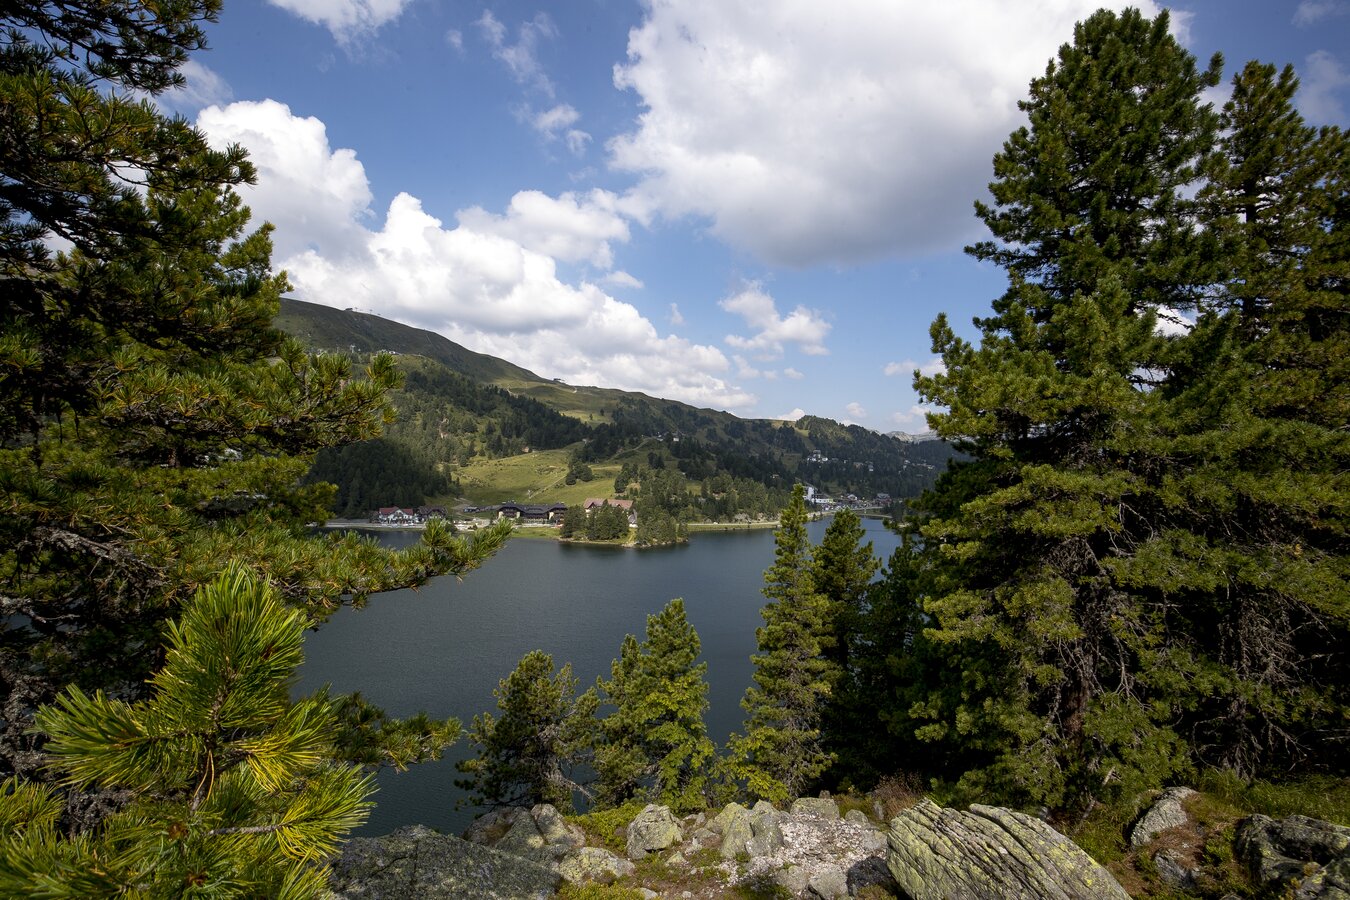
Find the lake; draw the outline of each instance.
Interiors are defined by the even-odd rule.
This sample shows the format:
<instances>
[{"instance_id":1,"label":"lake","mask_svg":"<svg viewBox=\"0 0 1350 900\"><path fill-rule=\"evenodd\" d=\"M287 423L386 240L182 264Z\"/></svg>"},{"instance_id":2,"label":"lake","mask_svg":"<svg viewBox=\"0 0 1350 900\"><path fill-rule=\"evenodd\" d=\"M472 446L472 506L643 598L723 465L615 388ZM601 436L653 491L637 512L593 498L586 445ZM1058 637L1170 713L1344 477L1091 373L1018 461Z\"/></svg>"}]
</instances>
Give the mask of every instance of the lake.
<instances>
[{"instance_id":1,"label":"lake","mask_svg":"<svg viewBox=\"0 0 1350 900\"><path fill-rule=\"evenodd\" d=\"M345 608L307 638L298 691L309 692L329 683L336 692L358 691L396 717L424 710L435 718L456 717L467 727L476 713L496 710L493 690L528 650L541 649L553 656L556 667L571 661L582 691L608 672L625 634L644 635L647 615L658 611L672 598L683 597L688 618L700 636L709 685L708 731L719 744L742 725L741 699L751 680L756 628L761 624L762 576L774 559L772 530L695 533L686 546L649 550L569 545L550 540L513 539L480 569L463 579L439 578L420 588L373 596L364 610ZM479 810L455 808L465 793L454 786L454 762L470 755L470 745L463 739L438 762L416 766L405 772L381 771L375 809L360 834L380 834L417 822L445 832L462 832ZM879 520L864 519L864 527L877 555L886 560L899 541ZM379 538L392 546L406 546L421 539L417 532L387 532ZM818 543L828 523L810 522L811 540Z\"/></svg>"}]
</instances>

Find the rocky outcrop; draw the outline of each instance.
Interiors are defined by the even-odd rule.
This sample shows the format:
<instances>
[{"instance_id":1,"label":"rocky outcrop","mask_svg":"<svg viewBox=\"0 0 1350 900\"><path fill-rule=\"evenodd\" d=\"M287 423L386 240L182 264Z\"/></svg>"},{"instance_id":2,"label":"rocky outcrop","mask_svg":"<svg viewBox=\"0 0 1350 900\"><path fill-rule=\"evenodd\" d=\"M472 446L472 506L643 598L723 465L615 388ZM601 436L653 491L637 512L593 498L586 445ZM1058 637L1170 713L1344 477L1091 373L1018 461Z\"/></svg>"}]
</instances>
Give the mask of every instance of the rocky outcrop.
<instances>
[{"instance_id":1,"label":"rocky outcrop","mask_svg":"<svg viewBox=\"0 0 1350 900\"><path fill-rule=\"evenodd\" d=\"M634 860L640 859L648 853L664 850L679 842L683 836L680 825L668 807L649 803L634 819L628 827L626 848L629 859Z\"/></svg>"},{"instance_id":2,"label":"rocky outcrop","mask_svg":"<svg viewBox=\"0 0 1350 900\"><path fill-rule=\"evenodd\" d=\"M1135 849L1145 846L1164 831L1185 825L1189 822L1189 817L1183 805L1184 801L1197 792L1187 787L1174 787L1164 790L1149 809L1138 821L1130 832L1130 846Z\"/></svg>"},{"instance_id":3,"label":"rocky outcrop","mask_svg":"<svg viewBox=\"0 0 1350 900\"><path fill-rule=\"evenodd\" d=\"M1299 900L1350 900L1350 828L1302 816L1292 816L1279 820L1255 814L1239 823L1235 840L1237 854L1262 886L1281 891Z\"/></svg>"},{"instance_id":4,"label":"rocky outcrop","mask_svg":"<svg viewBox=\"0 0 1350 900\"><path fill-rule=\"evenodd\" d=\"M409 826L382 837L350 839L334 864L331 883L336 900L402 900L413 897L423 900L530 900L553 897L561 880L559 875L548 867L453 836L441 835L421 826Z\"/></svg>"},{"instance_id":5,"label":"rocky outcrop","mask_svg":"<svg viewBox=\"0 0 1350 900\"><path fill-rule=\"evenodd\" d=\"M897 883L914 900L943 900L956 897L977 900L1128 900L1128 895L1112 876L1072 842L1038 818L1001 808L973 805L968 812L942 808L926 799L891 820L888 838L887 867Z\"/></svg>"}]
</instances>

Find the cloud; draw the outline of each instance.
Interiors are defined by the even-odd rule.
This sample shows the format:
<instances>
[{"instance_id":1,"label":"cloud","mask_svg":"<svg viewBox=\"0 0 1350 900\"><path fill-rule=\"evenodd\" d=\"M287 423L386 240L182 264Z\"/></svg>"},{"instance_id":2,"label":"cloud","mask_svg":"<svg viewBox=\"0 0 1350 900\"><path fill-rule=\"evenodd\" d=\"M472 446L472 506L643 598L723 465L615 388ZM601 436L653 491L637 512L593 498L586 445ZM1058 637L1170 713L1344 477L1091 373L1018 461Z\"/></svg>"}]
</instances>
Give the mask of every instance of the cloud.
<instances>
[{"instance_id":1,"label":"cloud","mask_svg":"<svg viewBox=\"0 0 1350 900\"><path fill-rule=\"evenodd\" d=\"M893 412L890 420L901 429L912 433L916 433L928 430L926 415L939 411L936 407L924 404L914 404L908 410Z\"/></svg>"},{"instance_id":2,"label":"cloud","mask_svg":"<svg viewBox=\"0 0 1350 900\"><path fill-rule=\"evenodd\" d=\"M788 367L783 370L782 374L787 378L794 380L800 380L804 378L804 374L794 368Z\"/></svg>"},{"instance_id":3,"label":"cloud","mask_svg":"<svg viewBox=\"0 0 1350 900\"><path fill-rule=\"evenodd\" d=\"M756 333L749 337L729 335L725 339L727 344L737 349L754 352L764 359L773 359L781 356L787 343L795 344L801 352L811 355L827 355L828 351L823 342L832 327L818 312L798 305L787 317L779 316L774 299L764 292L760 284L751 282L744 290L718 303L722 309L740 316Z\"/></svg>"},{"instance_id":4,"label":"cloud","mask_svg":"<svg viewBox=\"0 0 1350 900\"><path fill-rule=\"evenodd\" d=\"M978 232L970 203L985 192L993 155L1023 117L1015 105L1078 21L1095 11L1103 0L1038 0L1033 9L999 0L953 0L945 3L791 0L761 5L702 0L674 3L647 0L645 21L630 32L627 62L614 68L614 84L635 92L643 110L632 129L609 142L612 167L641 176L635 191L654 211L669 217L690 215L707 219L715 235L773 264L805 266L951 249ZM1109 0L1108 7L1135 5L1154 15L1156 3Z\"/></svg>"},{"instance_id":5,"label":"cloud","mask_svg":"<svg viewBox=\"0 0 1350 900\"><path fill-rule=\"evenodd\" d=\"M194 114L204 107L228 102L234 96L231 87L223 77L196 59L189 59L178 69L187 79L183 85L164 92L153 98L156 103L169 111L187 114Z\"/></svg>"},{"instance_id":6,"label":"cloud","mask_svg":"<svg viewBox=\"0 0 1350 900\"><path fill-rule=\"evenodd\" d=\"M495 215L475 206L461 211L456 216L462 227L481 234L493 234L508 238L533 251L566 262L588 262L602 269L611 269L613 261L611 242L626 242L630 235L627 221L618 213L619 197L607 191L596 189L584 195L568 192L554 198L539 191L522 191L513 195L505 215Z\"/></svg>"},{"instance_id":7,"label":"cloud","mask_svg":"<svg viewBox=\"0 0 1350 900\"><path fill-rule=\"evenodd\" d=\"M1344 123L1347 118L1347 112L1341 98L1336 95L1350 86L1350 74L1337 58L1327 51L1317 51L1307 57L1300 89L1295 100L1300 111L1310 122L1317 124Z\"/></svg>"},{"instance_id":8,"label":"cloud","mask_svg":"<svg viewBox=\"0 0 1350 900\"><path fill-rule=\"evenodd\" d=\"M1156 316L1154 330L1156 334L1167 336L1181 336L1187 334L1194 326L1194 319L1183 314L1178 310L1165 306L1160 306L1155 309Z\"/></svg>"},{"instance_id":9,"label":"cloud","mask_svg":"<svg viewBox=\"0 0 1350 900\"><path fill-rule=\"evenodd\" d=\"M541 111L526 111L522 118L526 119L532 127L548 141L553 141L562 137L570 152L577 156L583 155L592 138L590 134L582 130L568 127L580 120L580 115L575 108L568 104L558 104L549 109Z\"/></svg>"},{"instance_id":10,"label":"cloud","mask_svg":"<svg viewBox=\"0 0 1350 900\"><path fill-rule=\"evenodd\" d=\"M270 100L204 109L197 123L214 147L235 141L247 147L258 170L258 184L240 190L257 215L275 223L276 265L287 270L298 297L336 307L355 307L438 332L474 350L499 356L572 384L599 384L728 409L748 409L757 397L726 380L732 364L719 348L660 333L634 306L617 300L587 280L571 285L559 277L553 252L574 259L606 259L608 241L623 239L625 225L610 207L615 198L603 191L555 197L529 191L518 193L505 213L498 216L477 208L460 212L457 227L448 228L409 193L398 193L381 216L375 216L363 167L352 150L330 148L322 121L295 116L282 104Z\"/></svg>"},{"instance_id":11,"label":"cloud","mask_svg":"<svg viewBox=\"0 0 1350 900\"><path fill-rule=\"evenodd\" d=\"M350 46L355 39L368 34L398 17L411 0L268 0L274 5L310 22L327 28L340 45Z\"/></svg>"},{"instance_id":12,"label":"cloud","mask_svg":"<svg viewBox=\"0 0 1350 900\"><path fill-rule=\"evenodd\" d=\"M606 273L602 279L604 283L618 287L625 287L633 289L641 289L645 286L642 281L626 271L618 270ZM671 324L677 326L683 324L683 320L676 321L672 319Z\"/></svg>"},{"instance_id":13,"label":"cloud","mask_svg":"<svg viewBox=\"0 0 1350 900\"><path fill-rule=\"evenodd\" d=\"M908 358L900 362L889 362L883 369L885 376L910 376L916 369L924 376L931 376L946 373L945 364L940 357L935 357L925 363L920 363Z\"/></svg>"},{"instance_id":14,"label":"cloud","mask_svg":"<svg viewBox=\"0 0 1350 900\"><path fill-rule=\"evenodd\" d=\"M546 13L541 12L519 26L516 43L508 43L506 26L486 9L476 23L492 50L492 55L506 66L511 75L518 83L531 86L550 97L554 96L554 88L537 56L540 42L555 38L558 32L552 20Z\"/></svg>"},{"instance_id":15,"label":"cloud","mask_svg":"<svg viewBox=\"0 0 1350 900\"><path fill-rule=\"evenodd\" d=\"M866 409L859 403L855 401L848 404L845 408L847 415L855 419L861 420L866 418L868 414Z\"/></svg>"},{"instance_id":16,"label":"cloud","mask_svg":"<svg viewBox=\"0 0 1350 900\"><path fill-rule=\"evenodd\" d=\"M778 420L795 422L807 413L799 407L789 412L771 417L773 419Z\"/></svg>"},{"instance_id":17,"label":"cloud","mask_svg":"<svg viewBox=\"0 0 1350 900\"><path fill-rule=\"evenodd\" d=\"M1292 22L1297 26L1304 27L1312 25L1326 18L1345 14L1350 11L1350 4L1346 4L1343 0L1303 0L1297 6Z\"/></svg>"},{"instance_id":18,"label":"cloud","mask_svg":"<svg viewBox=\"0 0 1350 900\"><path fill-rule=\"evenodd\" d=\"M451 29L446 32L445 39L447 43L458 53L463 53L463 35L461 31L457 29Z\"/></svg>"},{"instance_id":19,"label":"cloud","mask_svg":"<svg viewBox=\"0 0 1350 900\"><path fill-rule=\"evenodd\" d=\"M677 327L684 324L685 320L676 303L670 303L669 308L670 312L669 317L669 321L671 325Z\"/></svg>"}]
</instances>

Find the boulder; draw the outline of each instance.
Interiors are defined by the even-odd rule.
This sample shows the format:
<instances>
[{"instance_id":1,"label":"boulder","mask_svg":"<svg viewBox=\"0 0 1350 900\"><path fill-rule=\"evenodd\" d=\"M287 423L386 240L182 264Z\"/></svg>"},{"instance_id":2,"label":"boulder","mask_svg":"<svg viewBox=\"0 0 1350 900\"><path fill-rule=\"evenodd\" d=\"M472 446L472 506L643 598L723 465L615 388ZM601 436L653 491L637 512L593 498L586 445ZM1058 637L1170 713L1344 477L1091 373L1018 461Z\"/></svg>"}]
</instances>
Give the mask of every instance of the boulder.
<instances>
[{"instance_id":1,"label":"boulder","mask_svg":"<svg viewBox=\"0 0 1350 900\"><path fill-rule=\"evenodd\" d=\"M500 840L514 823L517 817L527 811L522 807L501 807L492 810L474 820L463 834L463 838L473 843L490 846Z\"/></svg>"},{"instance_id":2,"label":"boulder","mask_svg":"<svg viewBox=\"0 0 1350 900\"><path fill-rule=\"evenodd\" d=\"M844 817L844 821L861 826L869 826L871 822L865 813L860 810L852 809Z\"/></svg>"},{"instance_id":3,"label":"boulder","mask_svg":"<svg viewBox=\"0 0 1350 900\"><path fill-rule=\"evenodd\" d=\"M1235 848L1239 857L1263 886L1283 892L1293 887L1293 896L1299 900L1350 900L1350 828L1303 816L1292 816L1279 820L1255 814L1239 823L1235 839Z\"/></svg>"},{"instance_id":4,"label":"boulder","mask_svg":"<svg viewBox=\"0 0 1350 900\"><path fill-rule=\"evenodd\" d=\"M1002 808L972 805L968 812L942 808L926 799L892 819L888 835L887 865L895 881L912 900L942 900L956 897L973 900L1126 900L1129 896L1110 874L1065 837L1037 818Z\"/></svg>"},{"instance_id":5,"label":"boulder","mask_svg":"<svg viewBox=\"0 0 1350 900\"><path fill-rule=\"evenodd\" d=\"M1195 794L1195 790L1185 787L1175 787L1164 790L1147 812L1136 823L1130 834L1130 846L1135 849L1145 846L1165 830L1184 825L1189 821L1189 817L1183 805L1185 799Z\"/></svg>"},{"instance_id":6,"label":"boulder","mask_svg":"<svg viewBox=\"0 0 1350 900\"><path fill-rule=\"evenodd\" d=\"M345 843L340 857L333 864L330 883L335 900L392 900L415 897L425 900L529 900L551 898L559 887L560 876L547 867L454 836L440 835L422 826L411 826L381 837L350 839Z\"/></svg>"},{"instance_id":7,"label":"boulder","mask_svg":"<svg viewBox=\"0 0 1350 900\"><path fill-rule=\"evenodd\" d=\"M744 849L751 857L766 856L773 854L783 846L783 833L780 825L781 813L770 804L760 800L750 812L749 821L752 836L746 843Z\"/></svg>"},{"instance_id":8,"label":"boulder","mask_svg":"<svg viewBox=\"0 0 1350 900\"><path fill-rule=\"evenodd\" d=\"M803 797L793 801L790 810L791 815L806 816L830 820L840 819L840 815L837 803L833 800L828 798L817 798Z\"/></svg>"},{"instance_id":9,"label":"boulder","mask_svg":"<svg viewBox=\"0 0 1350 900\"><path fill-rule=\"evenodd\" d=\"M672 846L681 840L682 834L679 824L668 807L649 803L628 826L627 839L627 854L630 860L640 859L649 852L660 851Z\"/></svg>"},{"instance_id":10,"label":"boulder","mask_svg":"<svg viewBox=\"0 0 1350 900\"><path fill-rule=\"evenodd\" d=\"M583 847L563 857L558 866L559 874L566 880L573 883L588 882L608 883L633 873L636 869L633 863L607 850L591 847Z\"/></svg>"},{"instance_id":11,"label":"boulder","mask_svg":"<svg viewBox=\"0 0 1350 900\"><path fill-rule=\"evenodd\" d=\"M584 833L579 826L569 824L555 807L549 804L538 804L530 810L530 815L547 845L555 856L560 856L572 850L582 847L585 843Z\"/></svg>"},{"instance_id":12,"label":"boulder","mask_svg":"<svg viewBox=\"0 0 1350 900\"><path fill-rule=\"evenodd\" d=\"M491 846L496 850L545 864L554 857L547 850L547 843L534 818L527 812L516 817L507 832Z\"/></svg>"},{"instance_id":13,"label":"boulder","mask_svg":"<svg viewBox=\"0 0 1350 900\"><path fill-rule=\"evenodd\" d=\"M773 882L793 897L798 897L806 891L808 886L808 875L801 865L791 865L775 872L772 877Z\"/></svg>"},{"instance_id":14,"label":"boulder","mask_svg":"<svg viewBox=\"0 0 1350 900\"><path fill-rule=\"evenodd\" d=\"M840 867L833 865L827 865L819 870L809 881L808 888L811 894L824 900L834 900L848 896L848 884L846 875Z\"/></svg>"},{"instance_id":15,"label":"boulder","mask_svg":"<svg viewBox=\"0 0 1350 900\"><path fill-rule=\"evenodd\" d=\"M739 803L732 802L727 804L707 825L710 830L718 834L723 834L727 825L742 813L749 811Z\"/></svg>"},{"instance_id":16,"label":"boulder","mask_svg":"<svg viewBox=\"0 0 1350 900\"><path fill-rule=\"evenodd\" d=\"M1187 867L1174 851L1166 849L1160 851L1153 856L1153 862L1159 877L1162 881L1172 887L1184 892L1193 891L1197 885L1198 872L1195 868Z\"/></svg>"},{"instance_id":17,"label":"boulder","mask_svg":"<svg viewBox=\"0 0 1350 900\"><path fill-rule=\"evenodd\" d=\"M727 814L728 810L732 811L730 817L721 823L722 841L719 850L721 856L727 860L747 851L748 842L755 836L751 825L751 812L738 804L729 804L717 818Z\"/></svg>"}]
</instances>

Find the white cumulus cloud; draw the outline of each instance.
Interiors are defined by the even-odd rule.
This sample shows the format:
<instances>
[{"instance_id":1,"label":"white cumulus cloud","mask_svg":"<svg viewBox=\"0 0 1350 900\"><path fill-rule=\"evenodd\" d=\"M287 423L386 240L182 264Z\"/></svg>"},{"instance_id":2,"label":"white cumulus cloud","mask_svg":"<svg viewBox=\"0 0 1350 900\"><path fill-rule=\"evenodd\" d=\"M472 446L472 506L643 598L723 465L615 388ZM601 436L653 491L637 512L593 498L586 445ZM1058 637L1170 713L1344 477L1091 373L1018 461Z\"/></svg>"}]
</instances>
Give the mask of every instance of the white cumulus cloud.
<instances>
[{"instance_id":1,"label":"white cumulus cloud","mask_svg":"<svg viewBox=\"0 0 1350 900\"><path fill-rule=\"evenodd\" d=\"M855 401L846 405L845 411L850 418L854 420L861 420L866 418L868 413L865 407L860 403Z\"/></svg>"},{"instance_id":2,"label":"white cumulus cloud","mask_svg":"<svg viewBox=\"0 0 1350 900\"><path fill-rule=\"evenodd\" d=\"M518 83L531 86L551 97L554 93L554 87L538 57L540 44L557 36L557 29L551 18L542 11L518 27L516 42L512 43L508 40L508 31L505 25L493 15L490 10L485 9L476 23L492 51L493 56L504 65Z\"/></svg>"},{"instance_id":3,"label":"white cumulus cloud","mask_svg":"<svg viewBox=\"0 0 1350 900\"><path fill-rule=\"evenodd\" d=\"M906 359L900 362L889 362L883 369L885 376L911 376L916 369L923 375L928 376L945 373L946 367L940 357L935 357L926 362L921 363L911 359Z\"/></svg>"},{"instance_id":4,"label":"white cumulus cloud","mask_svg":"<svg viewBox=\"0 0 1350 900\"><path fill-rule=\"evenodd\" d=\"M287 270L299 298L338 307L357 307L440 333L472 349L509 359L547 377L559 377L570 383L612 386L728 409L751 408L757 397L726 380L732 365L721 349L660 332L635 307L615 299L587 280L572 284L560 279L555 259L609 260L608 242L626 238L626 227L613 209L614 197L601 191L552 197L536 192L520 192L500 216L477 208L460 212L457 227L448 227L409 193L399 193L379 216L362 166L353 150L330 148L322 121L293 115L284 104L267 101L207 108L197 122L214 146L234 142L245 145L258 169L258 185L241 189L257 216L275 223L276 265Z\"/></svg>"},{"instance_id":5,"label":"white cumulus cloud","mask_svg":"<svg viewBox=\"0 0 1350 900\"><path fill-rule=\"evenodd\" d=\"M626 242L630 235L627 221L618 213L619 197L607 191L596 189L586 194L567 192L555 197L536 191L521 191L513 196L504 215L496 215L477 207L459 211L457 218L461 226L474 232L505 236L533 251L567 262L589 262L603 269L611 268L613 261L611 242Z\"/></svg>"},{"instance_id":6,"label":"white cumulus cloud","mask_svg":"<svg viewBox=\"0 0 1350 900\"><path fill-rule=\"evenodd\" d=\"M652 209L668 216L692 215L710 220L712 233L772 263L801 266L949 249L977 232L971 204L991 178L991 158L1021 118L1015 104L1079 21L1103 5L1103 0L949 0L944 3L793 0L764 3L728 3L723 0L647 0L643 24L630 32L627 61L614 69L615 86L634 91L643 107L634 129L610 141L611 165L642 178L635 190ZM1150 0L1106 0L1107 7L1141 6L1151 16L1159 8Z\"/></svg>"},{"instance_id":7,"label":"white cumulus cloud","mask_svg":"<svg viewBox=\"0 0 1350 900\"><path fill-rule=\"evenodd\" d=\"M786 316L781 316L772 297L764 292L760 283L751 283L738 293L720 302L721 309L740 316L755 332L752 336L728 335L725 340L727 344L737 349L754 353L763 359L773 359L783 355L785 343L795 344L801 352L811 355L824 355L829 353L823 342L832 327L818 312L799 305Z\"/></svg>"},{"instance_id":8,"label":"white cumulus cloud","mask_svg":"<svg viewBox=\"0 0 1350 900\"><path fill-rule=\"evenodd\" d=\"M1327 51L1317 51L1307 57L1296 102L1301 113L1313 124L1337 124L1347 122L1347 111L1342 99L1343 94L1350 85L1350 73L1337 58Z\"/></svg>"},{"instance_id":9,"label":"white cumulus cloud","mask_svg":"<svg viewBox=\"0 0 1350 900\"><path fill-rule=\"evenodd\" d=\"M399 16L411 0L268 0L274 5L310 22L326 27L340 44L349 45L357 38L370 33Z\"/></svg>"}]
</instances>

